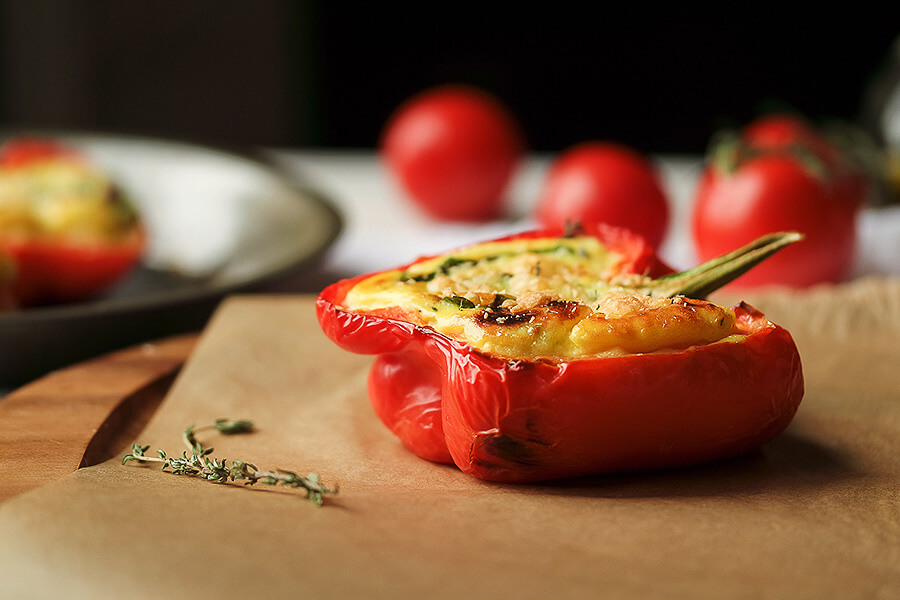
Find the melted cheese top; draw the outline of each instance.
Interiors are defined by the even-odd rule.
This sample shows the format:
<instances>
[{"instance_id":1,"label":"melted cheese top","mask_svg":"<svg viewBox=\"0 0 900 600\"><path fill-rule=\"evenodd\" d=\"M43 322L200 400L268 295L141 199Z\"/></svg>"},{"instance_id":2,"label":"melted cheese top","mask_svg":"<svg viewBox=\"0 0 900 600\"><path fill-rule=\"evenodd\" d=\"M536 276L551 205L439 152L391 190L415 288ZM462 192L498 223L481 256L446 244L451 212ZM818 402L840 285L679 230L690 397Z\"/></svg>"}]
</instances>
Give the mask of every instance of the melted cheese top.
<instances>
[{"instance_id":1,"label":"melted cheese top","mask_svg":"<svg viewBox=\"0 0 900 600\"><path fill-rule=\"evenodd\" d=\"M118 190L104 174L77 160L60 158L41 161L27 166L0 170L0 234L25 238L62 238L84 241L107 241L116 239L130 232L137 219L136 215Z\"/></svg>"},{"instance_id":2,"label":"melted cheese top","mask_svg":"<svg viewBox=\"0 0 900 600\"><path fill-rule=\"evenodd\" d=\"M471 345L483 352L509 358L534 359L566 359L679 350L694 345L725 341L734 335L734 312L708 302L680 297L658 299L635 289L647 279L639 275L620 275L621 256L608 251L595 237L575 237L508 240L481 244L416 263L405 270L384 271L364 279L347 292L342 309L405 319Z\"/></svg>"}]
</instances>

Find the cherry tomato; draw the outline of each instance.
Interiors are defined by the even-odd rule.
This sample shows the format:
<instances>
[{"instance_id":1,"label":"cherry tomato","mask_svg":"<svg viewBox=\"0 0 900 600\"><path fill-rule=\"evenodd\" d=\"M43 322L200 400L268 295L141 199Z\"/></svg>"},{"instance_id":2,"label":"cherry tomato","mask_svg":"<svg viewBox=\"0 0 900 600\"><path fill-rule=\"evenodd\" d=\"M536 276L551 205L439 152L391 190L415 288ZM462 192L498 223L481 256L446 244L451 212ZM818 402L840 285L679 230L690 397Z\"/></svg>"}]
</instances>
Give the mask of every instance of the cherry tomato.
<instances>
[{"instance_id":1,"label":"cherry tomato","mask_svg":"<svg viewBox=\"0 0 900 600\"><path fill-rule=\"evenodd\" d=\"M566 151L551 164L537 207L536 216L542 226L550 228L576 223L603 223L627 229L642 236L653 247L658 247L664 238L670 219L668 201L656 172L648 159L637 151L621 145L605 142L585 142Z\"/></svg>"},{"instance_id":2,"label":"cherry tomato","mask_svg":"<svg viewBox=\"0 0 900 600\"><path fill-rule=\"evenodd\" d=\"M843 150L812 124L800 115L775 113L758 118L746 126L741 133L741 140L751 148L770 150L778 149L806 155L806 160L821 161L817 167L829 171L832 185L843 189L835 193L838 197L859 207L864 201L868 193L869 181L865 170L851 160Z\"/></svg>"},{"instance_id":3,"label":"cherry tomato","mask_svg":"<svg viewBox=\"0 0 900 600\"><path fill-rule=\"evenodd\" d=\"M426 212L436 219L463 221L485 221L500 215L503 207L503 195L525 148L523 136L517 123L508 109L492 96L475 88L459 86L442 86L424 92L410 99L399 108L386 124L381 143L381 153L387 165L408 195Z\"/></svg>"},{"instance_id":4,"label":"cherry tomato","mask_svg":"<svg viewBox=\"0 0 900 600\"><path fill-rule=\"evenodd\" d=\"M707 166L699 182L693 219L693 233L700 261L705 261L765 234L776 231L795 230L804 234L805 239L778 253L735 281L734 287L774 284L802 287L824 282L839 282L847 276L852 265L856 240L856 220L859 202L846 196L849 188L837 184L834 171L811 168L807 161L788 152L758 149L728 168L714 162Z\"/></svg>"},{"instance_id":5,"label":"cherry tomato","mask_svg":"<svg viewBox=\"0 0 900 600\"><path fill-rule=\"evenodd\" d=\"M839 161L838 150L809 122L801 116L785 113L775 113L760 117L745 126L741 134L744 141L756 148L787 148L792 146L807 148L832 166Z\"/></svg>"}]
</instances>

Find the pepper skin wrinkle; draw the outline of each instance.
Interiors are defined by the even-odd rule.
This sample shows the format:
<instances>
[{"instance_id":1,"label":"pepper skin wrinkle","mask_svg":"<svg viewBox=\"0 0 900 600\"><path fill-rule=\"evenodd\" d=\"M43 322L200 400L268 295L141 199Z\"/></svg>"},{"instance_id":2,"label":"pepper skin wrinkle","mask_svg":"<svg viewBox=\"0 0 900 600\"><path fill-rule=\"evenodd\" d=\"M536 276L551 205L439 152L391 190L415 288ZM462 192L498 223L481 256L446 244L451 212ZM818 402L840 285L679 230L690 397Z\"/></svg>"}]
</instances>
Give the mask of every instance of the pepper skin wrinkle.
<instances>
[{"instance_id":1,"label":"pepper skin wrinkle","mask_svg":"<svg viewBox=\"0 0 900 600\"><path fill-rule=\"evenodd\" d=\"M529 482L582 475L688 466L746 453L771 440L789 425L803 397L802 366L791 335L746 303L726 309L701 299L679 296L658 298L639 291L642 282L672 273L637 236L597 225L575 236L559 231L529 232L418 260L401 268L337 282L322 291L317 301L318 318L326 335L347 351L376 355L367 387L375 413L409 450L427 460L455 464L460 470L480 479L504 482ZM539 257L540 273L525 270Z\"/></svg>"}]
</instances>

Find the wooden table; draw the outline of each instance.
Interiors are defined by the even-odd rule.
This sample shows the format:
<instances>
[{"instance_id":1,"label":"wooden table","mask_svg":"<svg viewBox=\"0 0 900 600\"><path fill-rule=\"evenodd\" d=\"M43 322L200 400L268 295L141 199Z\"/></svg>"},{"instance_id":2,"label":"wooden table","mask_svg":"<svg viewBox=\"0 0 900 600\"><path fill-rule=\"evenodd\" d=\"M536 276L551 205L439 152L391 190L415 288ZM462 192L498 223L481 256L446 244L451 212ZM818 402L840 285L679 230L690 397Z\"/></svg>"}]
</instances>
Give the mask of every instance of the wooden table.
<instances>
[{"instance_id":1,"label":"wooden table","mask_svg":"<svg viewBox=\"0 0 900 600\"><path fill-rule=\"evenodd\" d=\"M123 451L143 428L158 406L195 345L199 334L190 334L136 346L53 372L9 394L0 401L0 501L42 485L84 466L97 464Z\"/></svg>"}]
</instances>

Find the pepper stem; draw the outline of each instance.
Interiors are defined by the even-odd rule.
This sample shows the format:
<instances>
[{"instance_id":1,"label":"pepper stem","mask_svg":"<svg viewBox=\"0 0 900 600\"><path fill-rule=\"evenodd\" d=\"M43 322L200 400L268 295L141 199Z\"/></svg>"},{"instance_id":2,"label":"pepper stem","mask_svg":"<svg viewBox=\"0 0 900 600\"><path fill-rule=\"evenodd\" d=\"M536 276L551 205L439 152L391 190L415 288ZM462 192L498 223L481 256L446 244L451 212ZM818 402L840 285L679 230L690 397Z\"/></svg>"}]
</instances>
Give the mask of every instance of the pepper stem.
<instances>
[{"instance_id":1,"label":"pepper stem","mask_svg":"<svg viewBox=\"0 0 900 600\"><path fill-rule=\"evenodd\" d=\"M640 288L645 293L654 297L671 297L679 295L700 299L729 283L775 253L787 246L803 239L803 235L797 232L779 232L762 236L749 244L691 269L653 280Z\"/></svg>"}]
</instances>

